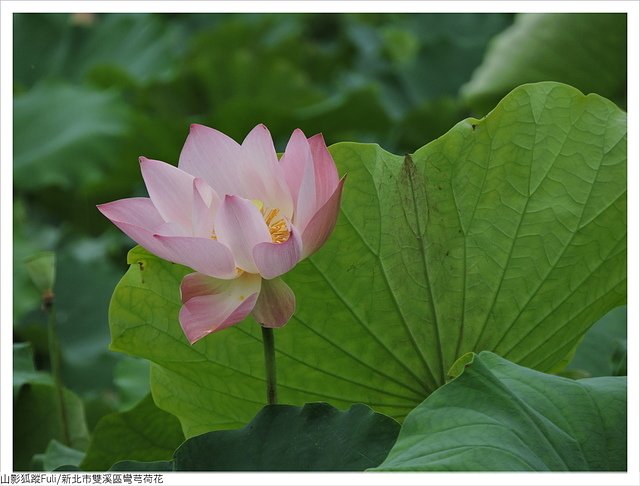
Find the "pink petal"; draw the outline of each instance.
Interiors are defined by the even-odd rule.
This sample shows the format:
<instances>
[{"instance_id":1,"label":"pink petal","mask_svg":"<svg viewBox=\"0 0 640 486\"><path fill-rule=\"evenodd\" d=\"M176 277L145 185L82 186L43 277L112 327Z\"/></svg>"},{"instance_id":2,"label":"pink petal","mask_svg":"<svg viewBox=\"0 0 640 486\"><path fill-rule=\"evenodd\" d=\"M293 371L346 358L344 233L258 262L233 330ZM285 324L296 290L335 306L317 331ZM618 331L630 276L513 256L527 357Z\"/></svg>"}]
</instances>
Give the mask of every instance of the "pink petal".
<instances>
[{"instance_id":1,"label":"pink petal","mask_svg":"<svg viewBox=\"0 0 640 486\"><path fill-rule=\"evenodd\" d=\"M154 229L154 235L157 234L165 236L191 236L191 231L186 231L182 226L175 223L166 222Z\"/></svg>"},{"instance_id":2,"label":"pink petal","mask_svg":"<svg viewBox=\"0 0 640 486\"><path fill-rule=\"evenodd\" d=\"M164 247L166 256L162 258L184 265L204 274L222 279L228 279L235 278L238 274L231 250L223 244L210 238L183 236L167 236L156 234L155 239Z\"/></svg>"},{"instance_id":3,"label":"pink petal","mask_svg":"<svg viewBox=\"0 0 640 486\"><path fill-rule=\"evenodd\" d=\"M224 329L243 320L255 306L261 286L261 278L257 275L243 273L238 278L231 280L220 280L197 273L186 275L181 284L181 293L183 305L179 314L180 324L188 340L192 344L208 334Z\"/></svg>"},{"instance_id":4,"label":"pink petal","mask_svg":"<svg viewBox=\"0 0 640 486\"><path fill-rule=\"evenodd\" d=\"M259 169L267 171L271 171L278 166L278 161L275 148L273 142L270 132L265 125L259 124L249 132L242 143L243 155L251 159L254 166Z\"/></svg>"},{"instance_id":5,"label":"pink petal","mask_svg":"<svg viewBox=\"0 0 640 486\"><path fill-rule=\"evenodd\" d=\"M221 197L227 194L239 195L245 197L254 198L246 193L241 170L243 164L243 158L240 145L228 136L214 129L201 125L193 124L180 155L178 167L192 175L204 179Z\"/></svg>"},{"instance_id":6,"label":"pink petal","mask_svg":"<svg viewBox=\"0 0 640 486\"><path fill-rule=\"evenodd\" d=\"M236 264L240 268L250 273L259 273L253 259L253 248L258 244L264 242L271 242L271 235L260 211L251 201L235 196L227 195L221 203L216 216L215 227L216 236L221 243L232 249Z\"/></svg>"},{"instance_id":7,"label":"pink petal","mask_svg":"<svg viewBox=\"0 0 640 486\"><path fill-rule=\"evenodd\" d=\"M307 150L311 157L306 156L303 142L297 137L291 139L292 154L296 154L295 148L301 160L300 165L295 167L294 174L286 177L295 178L292 184L299 183L297 195L295 212L293 220L297 227L304 228L310 220L332 195L338 184L338 178L336 166L327 148L322 135L318 134L308 139L307 144ZM288 168L293 165L290 160L285 160Z\"/></svg>"},{"instance_id":8,"label":"pink petal","mask_svg":"<svg viewBox=\"0 0 640 486\"><path fill-rule=\"evenodd\" d=\"M293 220L294 224L299 228L304 228L313 216L318 210L316 194L316 189L315 172L312 160L308 160L304 168Z\"/></svg>"},{"instance_id":9,"label":"pink petal","mask_svg":"<svg viewBox=\"0 0 640 486\"><path fill-rule=\"evenodd\" d=\"M297 202L300 188L305 168L308 164L312 163L312 157L310 148L306 137L300 129L296 129L292 134L280 161L280 165L293 200Z\"/></svg>"},{"instance_id":10,"label":"pink petal","mask_svg":"<svg viewBox=\"0 0 640 486\"><path fill-rule=\"evenodd\" d=\"M244 163L243 172L243 177L248 195L243 197L250 199L260 199L267 207L279 209L281 213L291 219L293 212L293 201L281 167L278 161L272 138L266 126L259 124L246 136L242 144L242 150Z\"/></svg>"},{"instance_id":11,"label":"pink petal","mask_svg":"<svg viewBox=\"0 0 640 486\"><path fill-rule=\"evenodd\" d=\"M331 155L328 150L322 134L318 134L308 139L314 163L316 188L316 197L317 207L320 208L331 196L334 192L338 184L339 179L335 163Z\"/></svg>"},{"instance_id":12,"label":"pink petal","mask_svg":"<svg viewBox=\"0 0 640 486\"><path fill-rule=\"evenodd\" d=\"M150 198L142 197L131 198L123 199L103 204L97 206L100 212L113 222L123 222L149 229L157 227L165 222L155 207Z\"/></svg>"},{"instance_id":13,"label":"pink petal","mask_svg":"<svg viewBox=\"0 0 640 486\"><path fill-rule=\"evenodd\" d=\"M149 198L128 198L96 206L98 210L104 215L122 231L133 240L150 252L164 259L168 259L170 254L166 248L154 238L154 234L160 231L167 225L158 212Z\"/></svg>"},{"instance_id":14,"label":"pink petal","mask_svg":"<svg viewBox=\"0 0 640 486\"><path fill-rule=\"evenodd\" d=\"M342 189L344 184L345 176L339 182L337 187L326 203L321 207L309 222L302 234L303 249L302 258L305 258L315 252L322 246L333 230L339 213Z\"/></svg>"},{"instance_id":15,"label":"pink petal","mask_svg":"<svg viewBox=\"0 0 640 486\"><path fill-rule=\"evenodd\" d=\"M291 318L295 310L296 303L294 294L287 284L281 278L270 280L263 280L262 285L258 299L253 309L252 314L257 321L265 327L275 328L284 326Z\"/></svg>"},{"instance_id":16,"label":"pink petal","mask_svg":"<svg viewBox=\"0 0 640 486\"><path fill-rule=\"evenodd\" d=\"M193 227L193 236L205 237L208 238L212 236L214 227L214 220L217 209L220 203L219 197L215 192L203 179L196 177L193 182L192 228Z\"/></svg>"},{"instance_id":17,"label":"pink petal","mask_svg":"<svg viewBox=\"0 0 640 486\"><path fill-rule=\"evenodd\" d=\"M290 226L290 234L288 240L282 243L263 242L256 245L253 249L253 259L260 274L267 279L271 279L285 273L295 266L300 260L302 249L302 242L297 230L292 226Z\"/></svg>"},{"instance_id":18,"label":"pink petal","mask_svg":"<svg viewBox=\"0 0 640 486\"><path fill-rule=\"evenodd\" d=\"M191 130L180 156L179 168L206 181L220 197L227 195L236 195L250 200L259 199L269 208L278 208L284 216L291 218L293 212L293 202L283 174L279 164L270 134L264 125L258 125L247 136L241 146L233 140L220 132L201 125L192 125Z\"/></svg>"},{"instance_id":19,"label":"pink petal","mask_svg":"<svg viewBox=\"0 0 640 486\"><path fill-rule=\"evenodd\" d=\"M141 171L152 202L162 217L168 222L177 223L187 231L191 231L191 219L193 176L172 165L159 161L140 157Z\"/></svg>"}]
</instances>

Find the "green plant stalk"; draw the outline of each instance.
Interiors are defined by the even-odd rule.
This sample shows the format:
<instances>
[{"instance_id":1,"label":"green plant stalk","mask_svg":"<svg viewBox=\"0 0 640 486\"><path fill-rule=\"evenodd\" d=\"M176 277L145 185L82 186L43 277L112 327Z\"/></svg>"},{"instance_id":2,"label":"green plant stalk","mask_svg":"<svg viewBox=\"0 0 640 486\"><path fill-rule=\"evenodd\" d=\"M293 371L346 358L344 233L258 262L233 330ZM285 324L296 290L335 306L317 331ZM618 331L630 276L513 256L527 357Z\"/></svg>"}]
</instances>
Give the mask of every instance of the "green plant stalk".
<instances>
[{"instance_id":1,"label":"green plant stalk","mask_svg":"<svg viewBox=\"0 0 640 486\"><path fill-rule=\"evenodd\" d=\"M64 390L61 377L61 367L59 349L56 332L56 315L52 297L50 300L45 298L44 303L44 308L48 315L48 342L50 359L51 371L53 377L59 404L59 411L62 428L64 445L71 446L70 436L65 403L64 398Z\"/></svg>"},{"instance_id":2,"label":"green plant stalk","mask_svg":"<svg viewBox=\"0 0 640 486\"><path fill-rule=\"evenodd\" d=\"M262 330L265 363L266 379L266 386L267 404L270 405L277 404L277 390L276 375L275 352L273 329L261 326Z\"/></svg>"}]
</instances>

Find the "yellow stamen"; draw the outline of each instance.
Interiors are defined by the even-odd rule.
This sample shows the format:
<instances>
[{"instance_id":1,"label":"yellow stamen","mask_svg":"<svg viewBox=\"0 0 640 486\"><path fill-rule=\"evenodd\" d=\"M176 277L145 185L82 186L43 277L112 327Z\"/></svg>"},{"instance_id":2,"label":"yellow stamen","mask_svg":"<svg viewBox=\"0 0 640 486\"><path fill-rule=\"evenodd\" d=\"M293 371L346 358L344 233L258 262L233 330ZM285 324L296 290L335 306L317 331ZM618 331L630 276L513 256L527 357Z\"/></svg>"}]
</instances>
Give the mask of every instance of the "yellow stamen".
<instances>
[{"instance_id":1,"label":"yellow stamen","mask_svg":"<svg viewBox=\"0 0 640 486\"><path fill-rule=\"evenodd\" d=\"M284 216L281 216L279 208L267 209L261 200L255 199L251 201L260 211L263 216L270 233L273 243L284 243L289 239L290 231ZM209 237L213 240L217 240L217 236L214 231Z\"/></svg>"},{"instance_id":2,"label":"yellow stamen","mask_svg":"<svg viewBox=\"0 0 640 486\"><path fill-rule=\"evenodd\" d=\"M273 243L283 243L287 241L290 235L290 231L284 217L279 216L280 210L277 208L271 209L267 211L265 207L261 211L265 219L265 223L267 224Z\"/></svg>"},{"instance_id":3,"label":"yellow stamen","mask_svg":"<svg viewBox=\"0 0 640 486\"><path fill-rule=\"evenodd\" d=\"M273 209L269 211L265 218L265 222L266 222L268 226L270 226L273 219L278 213L280 211L277 209Z\"/></svg>"}]
</instances>

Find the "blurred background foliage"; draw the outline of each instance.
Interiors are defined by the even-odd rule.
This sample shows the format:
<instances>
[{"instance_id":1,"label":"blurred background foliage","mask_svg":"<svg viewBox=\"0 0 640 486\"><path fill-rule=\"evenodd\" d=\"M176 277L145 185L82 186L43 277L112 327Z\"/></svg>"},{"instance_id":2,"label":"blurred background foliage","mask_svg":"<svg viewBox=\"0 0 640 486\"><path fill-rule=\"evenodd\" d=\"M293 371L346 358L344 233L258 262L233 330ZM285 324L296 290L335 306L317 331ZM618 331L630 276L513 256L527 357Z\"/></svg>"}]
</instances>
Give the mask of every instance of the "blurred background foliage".
<instances>
[{"instance_id":1,"label":"blurred background foliage","mask_svg":"<svg viewBox=\"0 0 640 486\"><path fill-rule=\"evenodd\" d=\"M48 393L37 370L48 368L46 316L40 308L40 294L29 279L24 260L41 249L57 252L56 309L61 346L63 383L83 404L89 434L103 415L129 409L148 393L148 363L108 352L107 309L114 286L127 268L125 254L133 243L96 211L96 204L126 197L146 195L136 159L141 155L175 164L191 123L210 125L240 141L258 122L267 124L281 152L293 128L302 128L308 136L322 131L328 144L343 141L374 142L393 153L409 153L430 142L467 116L483 117L508 91L523 83L544 80L567 82L586 92L596 92L626 107L626 19L624 14L385 14L14 14L14 340L21 344L19 369L37 388L17 394L22 413L38 413L34 395ZM48 439L34 444L18 424L14 436L22 436L16 469L32 466L31 455L43 452ZM620 353L626 336L616 324L616 353ZM588 373L588 364L580 363L573 367ZM52 431L48 438L61 438Z\"/></svg>"}]
</instances>

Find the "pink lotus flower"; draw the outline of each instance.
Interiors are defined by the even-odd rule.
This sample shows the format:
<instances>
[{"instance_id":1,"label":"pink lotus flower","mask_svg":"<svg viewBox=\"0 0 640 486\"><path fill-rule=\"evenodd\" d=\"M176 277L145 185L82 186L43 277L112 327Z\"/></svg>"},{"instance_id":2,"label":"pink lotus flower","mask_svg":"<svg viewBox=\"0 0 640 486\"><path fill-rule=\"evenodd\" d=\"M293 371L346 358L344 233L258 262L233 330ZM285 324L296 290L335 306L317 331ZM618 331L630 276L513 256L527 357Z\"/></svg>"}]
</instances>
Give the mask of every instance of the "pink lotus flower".
<instances>
[{"instance_id":1,"label":"pink lotus flower","mask_svg":"<svg viewBox=\"0 0 640 486\"><path fill-rule=\"evenodd\" d=\"M224 329L243 320L250 312L264 327L281 327L290 319L295 309L295 295L279 277L322 246L334 228L338 213L344 178L339 180L335 164L320 133L308 139L300 129L294 131L279 161L269 132L264 125L257 125L240 145L222 133L201 125L192 125L177 167L155 160L140 157L141 170L150 198L129 198L101 205L97 208L122 231L149 251L166 260L192 267L196 272L185 276L181 284L182 307L179 316L183 331L192 344L210 333Z\"/></svg>"}]
</instances>

